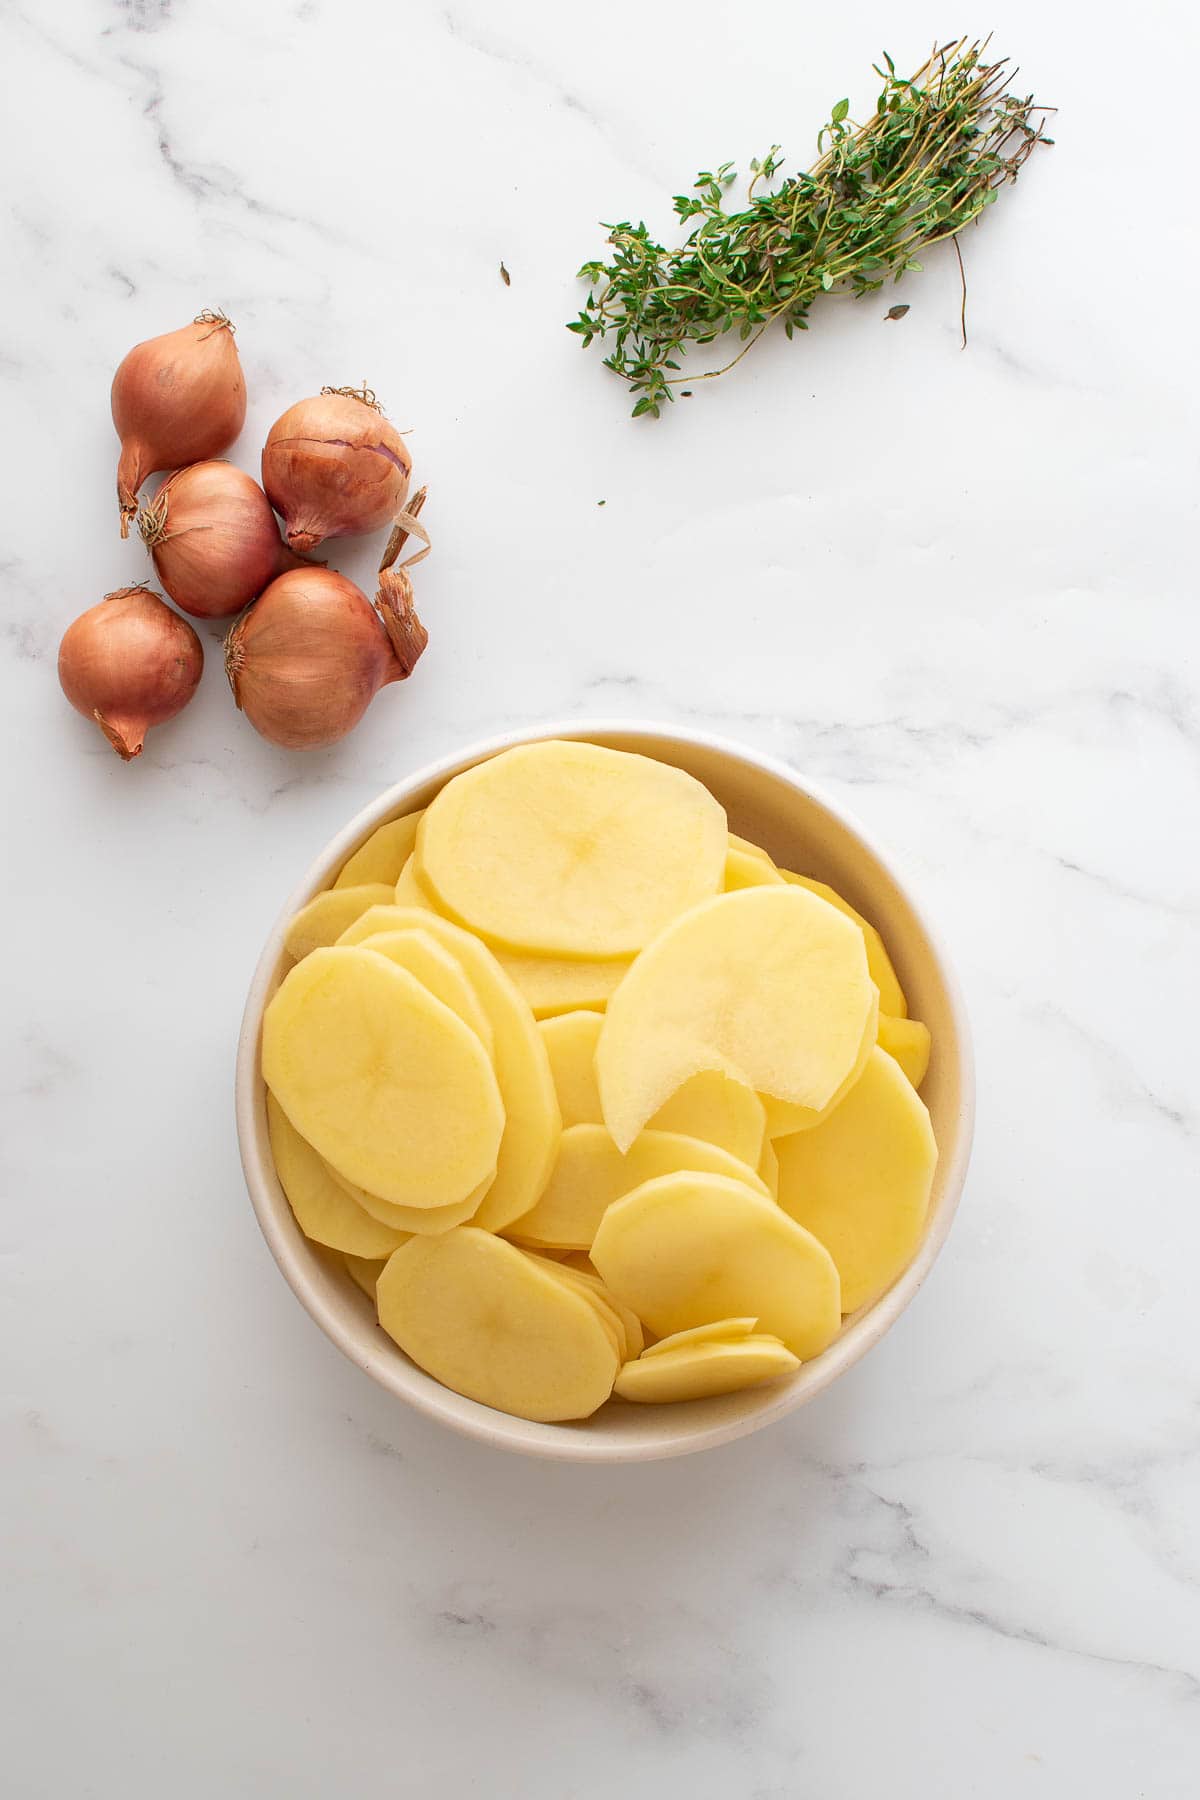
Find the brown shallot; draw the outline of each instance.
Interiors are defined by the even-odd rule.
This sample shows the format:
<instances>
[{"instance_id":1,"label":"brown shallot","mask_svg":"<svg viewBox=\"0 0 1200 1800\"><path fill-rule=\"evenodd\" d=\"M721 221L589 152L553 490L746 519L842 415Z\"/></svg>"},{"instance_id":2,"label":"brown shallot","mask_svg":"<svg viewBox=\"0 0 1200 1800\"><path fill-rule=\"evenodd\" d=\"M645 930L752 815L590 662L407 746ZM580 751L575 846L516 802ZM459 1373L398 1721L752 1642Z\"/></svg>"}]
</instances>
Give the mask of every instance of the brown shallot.
<instances>
[{"instance_id":1,"label":"brown shallot","mask_svg":"<svg viewBox=\"0 0 1200 1800\"><path fill-rule=\"evenodd\" d=\"M119 589L79 616L63 635L57 669L63 691L73 708L96 723L117 754L126 762L140 755L147 730L175 716L190 700L202 675L203 650L195 631L145 586Z\"/></svg>"},{"instance_id":2,"label":"brown shallot","mask_svg":"<svg viewBox=\"0 0 1200 1800\"><path fill-rule=\"evenodd\" d=\"M261 736L284 748L307 749L329 746L354 728L380 687L408 677L427 644L427 634L415 611L407 568L396 565L396 558L410 531L421 538L427 547L409 559L409 567L427 553L428 538L415 517L426 496L421 489L408 513L401 514L384 555L374 607L353 581L324 567L304 567L280 575L232 628L225 642L226 670L235 701Z\"/></svg>"},{"instance_id":3,"label":"brown shallot","mask_svg":"<svg viewBox=\"0 0 1200 1800\"><path fill-rule=\"evenodd\" d=\"M269 500L283 518L286 541L296 551L307 552L329 538L377 531L398 516L407 496L412 460L399 432L387 421L372 391L364 384L362 389L330 388L289 408L271 428L262 455L262 481Z\"/></svg>"},{"instance_id":4,"label":"brown shallot","mask_svg":"<svg viewBox=\"0 0 1200 1800\"><path fill-rule=\"evenodd\" d=\"M211 460L193 464L172 474L138 516L138 526L166 594L185 611L197 617L220 618L234 615L260 594L279 573L305 565L281 540L278 523L264 492L251 476L227 462Z\"/></svg>"},{"instance_id":5,"label":"brown shallot","mask_svg":"<svg viewBox=\"0 0 1200 1800\"><path fill-rule=\"evenodd\" d=\"M122 444L117 479L122 538L127 536L141 486L150 474L218 456L237 438L246 417L246 391L232 324L222 312L204 311L188 326L137 345L122 361L113 380L111 400L113 422Z\"/></svg>"}]
</instances>

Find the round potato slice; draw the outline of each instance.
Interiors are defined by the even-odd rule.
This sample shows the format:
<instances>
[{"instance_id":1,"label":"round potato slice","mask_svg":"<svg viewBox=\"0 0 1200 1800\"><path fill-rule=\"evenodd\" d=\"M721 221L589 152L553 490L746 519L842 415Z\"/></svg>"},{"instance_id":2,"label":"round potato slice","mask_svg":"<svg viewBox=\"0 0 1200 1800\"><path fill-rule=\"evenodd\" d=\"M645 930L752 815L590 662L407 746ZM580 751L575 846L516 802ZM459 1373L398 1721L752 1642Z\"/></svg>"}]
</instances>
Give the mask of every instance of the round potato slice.
<instances>
[{"instance_id":1,"label":"round potato slice","mask_svg":"<svg viewBox=\"0 0 1200 1800\"><path fill-rule=\"evenodd\" d=\"M412 1360L451 1390L507 1413L539 1422L588 1418L611 1395L619 1358L592 1303L511 1244L475 1227L463 1227L436 1238L414 1238L391 1257L377 1284L380 1325Z\"/></svg>"},{"instance_id":2,"label":"round potato slice","mask_svg":"<svg viewBox=\"0 0 1200 1800\"><path fill-rule=\"evenodd\" d=\"M644 1334L641 1322L633 1312L611 1292L582 1252L570 1252L557 1266L583 1283L588 1290L601 1299L617 1318L623 1333L625 1346L622 1360L628 1360L642 1354L644 1347Z\"/></svg>"},{"instance_id":3,"label":"round potato slice","mask_svg":"<svg viewBox=\"0 0 1200 1800\"><path fill-rule=\"evenodd\" d=\"M843 1311L853 1312L886 1290L912 1258L923 1232L938 1153L928 1111L893 1057L876 1047L860 1081L825 1124L776 1142L780 1171L779 1207L824 1242L839 1269Z\"/></svg>"},{"instance_id":4,"label":"round potato slice","mask_svg":"<svg viewBox=\"0 0 1200 1800\"><path fill-rule=\"evenodd\" d=\"M773 859L765 849L749 840L730 831L727 841L728 849L736 850L764 861L774 867Z\"/></svg>"},{"instance_id":5,"label":"round potato slice","mask_svg":"<svg viewBox=\"0 0 1200 1800\"><path fill-rule=\"evenodd\" d=\"M406 1240L406 1233L379 1222L347 1195L334 1180L319 1155L294 1128L273 1094L266 1095L268 1125L272 1154L279 1181L302 1231L310 1240L358 1257L373 1258L386 1256Z\"/></svg>"},{"instance_id":6,"label":"round potato slice","mask_svg":"<svg viewBox=\"0 0 1200 1800\"><path fill-rule=\"evenodd\" d=\"M640 1353L631 1350L624 1331L621 1316L605 1297L607 1292L597 1278L594 1288L577 1272L532 1250L523 1252L553 1275L565 1282L567 1286L584 1297L592 1305L603 1325L619 1361L623 1362Z\"/></svg>"},{"instance_id":7,"label":"round potato slice","mask_svg":"<svg viewBox=\"0 0 1200 1800\"><path fill-rule=\"evenodd\" d=\"M386 1264L386 1258L378 1259L367 1259L346 1253L343 1258L348 1272L354 1282L369 1299L374 1303L378 1278Z\"/></svg>"},{"instance_id":8,"label":"round potato slice","mask_svg":"<svg viewBox=\"0 0 1200 1800\"><path fill-rule=\"evenodd\" d=\"M403 906L414 906L433 911L437 910L434 899L419 879L416 871L414 855L410 855L402 868L396 883L392 898L395 904Z\"/></svg>"},{"instance_id":9,"label":"round potato slice","mask_svg":"<svg viewBox=\"0 0 1200 1800\"><path fill-rule=\"evenodd\" d=\"M646 1403L672 1403L716 1396L775 1381L798 1371L801 1362L775 1337L761 1334L732 1342L714 1341L675 1348L663 1354L626 1363L617 1375L614 1392L625 1400ZM656 1352L662 1349L661 1344L652 1347Z\"/></svg>"},{"instance_id":10,"label":"round potato slice","mask_svg":"<svg viewBox=\"0 0 1200 1800\"><path fill-rule=\"evenodd\" d=\"M384 956L409 972L465 1022L479 1037L490 1057L493 1042L491 1025L461 965L450 952L427 932L415 931L382 933L362 940L362 947Z\"/></svg>"},{"instance_id":11,"label":"round potato slice","mask_svg":"<svg viewBox=\"0 0 1200 1800\"><path fill-rule=\"evenodd\" d=\"M881 935L878 930L832 888L826 884L809 877L800 876L789 870L780 870L780 874L785 882L803 887L824 900L856 924L863 934L871 977L878 989L880 1009L892 1017L906 1017L907 1002Z\"/></svg>"},{"instance_id":12,"label":"round potato slice","mask_svg":"<svg viewBox=\"0 0 1200 1800\"><path fill-rule=\"evenodd\" d=\"M550 1018L579 1009L601 1011L629 968L629 959L573 959L528 955L495 946L495 955L506 973L524 997L539 1020Z\"/></svg>"},{"instance_id":13,"label":"round potato slice","mask_svg":"<svg viewBox=\"0 0 1200 1800\"><path fill-rule=\"evenodd\" d=\"M265 1010L261 1061L264 1078L296 1129L329 1163L356 1185L392 1204L431 1207L461 1203L495 1167L506 1116L491 1063L477 1035L405 970L365 948L316 949L290 971Z\"/></svg>"},{"instance_id":14,"label":"round potato slice","mask_svg":"<svg viewBox=\"0 0 1200 1800\"><path fill-rule=\"evenodd\" d=\"M476 937L437 914L393 905L374 907L357 921L341 942L347 945L371 936L375 931L416 928L428 932L460 961L491 1024L493 1033L493 1060L506 1117L493 1184L476 1216L476 1224L499 1232L529 1208L545 1186L556 1153L561 1124L546 1048L528 1007L489 950Z\"/></svg>"},{"instance_id":15,"label":"round potato slice","mask_svg":"<svg viewBox=\"0 0 1200 1800\"><path fill-rule=\"evenodd\" d=\"M426 811L417 836L417 872L441 908L465 924L511 949L571 957L606 958L634 955L675 915L721 889L727 843L725 812L702 784L684 772L660 761L583 742L545 741L505 751L448 782Z\"/></svg>"},{"instance_id":16,"label":"round potato slice","mask_svg":"<svg viewBox=\"0 0 1200 1800\"><path fill-rule=\"evenodd\" d=\"M605 1212L613 1202L656 1177L682 1170L714 1172L757 1188L765 1200L769 1198L754 1171L714 1144L678 1134L646 1130L623 1156L603 1126L583 1124L563 1131L554 1168L544 1191L534 1207L510 1226L513 1235L528 1243L588 1251Z\"/></svg>"},{"instance_id":17,"label":"round potato slice","mask_svg":"<svg viewBox=\"0 0 1200 1800\"><path fill-rule=\"evenodd\" d=\"M833 1340L840 1327L840 1285L834 1260L816 1237L789 1218L770 1198L743 1183L717 1174L679 1173L653 1179L609 1207L602 1220L590 1255L604 1282L660 1337L718 1320L754 1315L765 1333L776 1336L800 1359L813 1358Z\"/></svg>"},{"instance_id":18,"label":"round potato slice","mask_svg":"<svg viewBox=\"0 0 1200 1800\"><path fill-rule=\"evenodd\" d=\"M540 1022L538 1029L547 1050L564 1129L581 1124L600 1124L602 1119L594 1062L602 1021L599 1012L573 1011Z\"/></svg>"},{"instance_id":19,"label":"round potato slice","mask_svg":"<svg viewBox=\"0 0 1200 1800\"><path fill-rule=\"evenodd\" d=\"M758 1322L756 1318L744 1317L715 1321L661 1338L642 1352L642 1356L653 1356L669 1351L698 1344L718 1342L735 1342L749 1337L755 1332Z\"/></svg>"},{"instance_id":20,"label":"round potato slice","mask_svg":"<svg viewBox=\"0 0 1200 1800\"><path fill-rule=\"evenodd\" d=\"M782 885L783 878L773 864L760 853L736 848L731 837L726 857L724 877L724 888L727 893L749 887L767 885Z\"/></svg>"},{"instance_id":21,"label":"round potato slice","mask_svg":"<svg viewBox=\"0 0 1200 1800\"><path fill-rule=\"evenodd\" d=\"M392 892L382 884L364 884L323 891L291 918L285 936L285 949L298 962L316 949L333 944L353 921L370 907L391 900Z\"/></svg>"},{"instance_id":22,"label":"round potato slice","mask_svg":"<svg viewBox=\"0 0 1200 1800\"><path fill-rule=\"evenodd\" d=\"M802 1130L812 1129L828 1118L862 1076L875 1046L878 1028L878 1002L875 998L870 1005L861 1043L853 1066L832 1097L820 1108L812 1108L767 1096L761 1096L765 1114L766 1137L771 1140Z\"/></svg>"},{"instance_id":23,"label":"round potato slice","mask_svg":"<svg viewBox=\"0 0 1200 1800\"><path fill-rule=\"evenodd\" d=\"M928 1027L922 1022L906 1018L895 1018L880 1012L877 1039L879 1046L896 1060L914 1089L919 1089L927 1073L931 1049L931 1037Z\"/></svg>"},{"instance_id":24,"label":"round potato slice","mask_svg":"<svg viewBox=\"0 0 1200 1800\"><path fill-rule=\"evenodd\" d=\"M758 1163L764 1143L765 1117L763 1102L751 1087L722 1073L706 1069L689 1078L653 1115L647 1129L676 1132L714 1143L753 1169Z\"/></svg>"},{"instance_id":25,"label":"round potato slice","mask_svg":"<svg viewBox=\"0 0 1200 1800\"><path fill-rule=\"evenodd\" d=\"M701 1070L719 1070L763 1094L815 1108L823 1107L852 1071L877 1000L860 931L834 909L802 888L783 884L718 895L675 920L642 952L609 1002L595 1059L605 1123L623 1150L683 1082Z\"/></svg>"},{"instance_id":26,"label":"round potato slice","mask_svg":"<svg viewBox=\"0 0 1200 1800\"><path fill-rule=\"evenodd\" d=\"M422 813L417 811L388 822L376 829L344 865L334 884L335 889L372 882L394 887L403 866L413 850L417 829Z\"/></svg>"},{"instance_id":27,"label":"round potato slice","mask_svg":"<svg viewBox=\"0 0 1200 1800\"><path fill-rule=\"evenodd\" d=\"M460 1203L437 1207L420 1207L393 1204L385 1201L350 1182L329 1164L323 1164L332 1179L370 1217L397 1230L404 1235L435 1235L472 1221L490 1187L493 1176L489 1176Z\"/></svg>"}]
</instances>

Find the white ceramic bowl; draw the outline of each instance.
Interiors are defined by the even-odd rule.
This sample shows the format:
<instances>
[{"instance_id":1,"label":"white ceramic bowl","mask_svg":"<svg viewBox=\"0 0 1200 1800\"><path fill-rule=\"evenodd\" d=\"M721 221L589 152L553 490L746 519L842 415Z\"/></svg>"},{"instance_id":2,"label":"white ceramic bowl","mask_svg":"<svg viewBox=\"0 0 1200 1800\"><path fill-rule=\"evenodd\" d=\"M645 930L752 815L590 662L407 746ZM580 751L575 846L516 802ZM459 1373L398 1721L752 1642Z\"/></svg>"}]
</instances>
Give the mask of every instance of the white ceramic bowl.
<instances>
[{"instance_id":1,"label":"white ceramic bowl","mask_svg":"<svg viewBox=\"0 0 1200 1800\"><path fill-rule=\"evenodd\" d=\"M913 1299L948 1234L964 1181L973 1131L974 1085L969 1029L957 987L934 933L891 866L845 813L783 766L750 749L673 727L623 722L569 722L516 732L479 743L422 770L382 794L319 853L285 907L266 944L249 990L239 1045L236 1079L237 1124L247 1187L264 1236L287 1281L314 1320L348 1357L398 1398L470 1437L525 1454L578 1461L625 1462L685 1454L727 1442L785 1416L826 1388L876 1344ZM914 1261L882 1297L847 1320L834 1343L787 1382L708 1400L659 1407L610 1402L593 1420L567 1426L516 1419L449 1391L408 1360L377 1325L370 1305L334 1257L305 1240L280 1189L270 1154L259 1055L262 1013L280 980L284 929L293 912L333 881L345 859L379 824L427 804L450 777L516 743L548 737L578 738L645 754L686 769L702 780L726 807L732 831L760 843L782 864L826 880L875 923L885 938L914 1015L929 1024L934 1049L922 1095L930 1109L940 1153L926 1233Z\"/></svg>"}]
</instances>

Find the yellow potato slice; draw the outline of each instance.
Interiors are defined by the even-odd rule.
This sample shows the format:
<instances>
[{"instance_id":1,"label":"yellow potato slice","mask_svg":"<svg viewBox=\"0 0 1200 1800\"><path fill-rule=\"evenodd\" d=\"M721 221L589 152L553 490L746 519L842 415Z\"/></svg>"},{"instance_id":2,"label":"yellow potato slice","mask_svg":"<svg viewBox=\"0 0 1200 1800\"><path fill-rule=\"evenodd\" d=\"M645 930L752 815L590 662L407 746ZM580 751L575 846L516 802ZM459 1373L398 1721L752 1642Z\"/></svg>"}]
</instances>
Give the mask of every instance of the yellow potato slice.
<instances>
[{"instance_id":1,"label":"yellow potato slice","mask_svg":"<svg viewBox=\"0 0 1200 1800\"><path fill-rule=\"evenodd\" d=\"M422 812L417 811L388 822L376 829L344 865L334 884L335 888L371 883L385 884L394 888L404 864L412 852Z\"/></svg>"},{"instance_id":2,"label":"yellow potato slice","mask_svg":"<svg viewBox=\"0 0 1200 1800\"><path fill-rule=\"evenodd\" d=\"M801 1362L776 1338L766 1334L731 1342L712 1342L672 1349L665 1354L626 1363L617 1375L614 1392L627 1401L646 1403L673 1403L712 1397L776 1381L796 1372Z\"/></svg>"},{"instance_id":3,"label":"yellow potato slice","mask_svg":"<svg viewBox=\"0 0 1200 1800\"><path fill-rule=\"evenodd\" d=\"M491 1063L477 1035L405 970L365 948L317 948L290 971L265 1010L261 1063L265 1080L296 1129L336 1169L357 1186L393 1204L432 1207L460 1203L495 1167L506 1116Z\"/></svg>"},{"instance_id":4,"label":"yellow potato slice","mask_svg":"<svg viewBox=\"0 0 1200 1800\"><path fill-rule=\"evenodd\" d=\"M603 1126L582 1124L563 1131L555 1164L546 1188L534 1207L511 1225L512 1234L525 1243L588 1250L608 1206L654 1178L682 1170L711 1172L757 1187L765 1200L767 1195L754 1172L714 1144L676 1134L648 1130L639 1135L626 1155L620 1152Z\"/></svg>"},{"instance_id":5,"label":"yellow potato slice","mask_svg":"<svg viewBox=\"0 0 1200 1800\"><path fill-rule=\"evenodd\" d=\"M761 885L779 885L783 883L783 878L773 864L761 854L734 847L731 839L725 862L724 889L728 892Z\"/></svg>"},{"instance_id":6,"label":"yellow potato slice","mask_svg":"<svg viewBox=\"0 0 1200 1800\"><path fill-rule=\"evenodd\" d=\"M831 887L815 879L798 875L788 870L780 870L784 882L801 886L824 900L858 925L863 934L871 976L879 991L880 1009L894 1017L907 1017L907 1002L881 935L875 928Z\"/></svg>"},{"instance_id":7,"label":"yellow potato slice","mask_svg":"<svg viewBox=\"0 0 1200 1800\"><path fill-rule=\"evenodd\" d=\"M659 1337L723 1319L754 1315L765 1333L776 1336L800 1359L813 1358L833 1340L840 1327L840 1290L837 1268L826 1247L758 1190L722 1175L682 1172L653 1179L607 1208L592 1246L591 1259L604 1281ZM407 1255L411 1244L395 1255Z\"/></svg>"},{"instance_id":8,"label":"yellow potato slice","mask_svg":"<svg viewBox=\"0 0 1200 1800\"><path fill-rule=\"evenodd\" d=\"M763 1095L767 1138L773 1139L816 1126L829 1116L860 1078L875 1046L878 1026L878 998L871 1001L858 1054L849 1073L823 1108L813 1109Z\"/></svg>"},{"instance_id":9,"label":"yellow potato slice","mask_svg":"<svg viewBox=\"0 0 1200 1800\"><path fill-rule=\"evenodd\" d=\"M640 1353L630 1350L620 1315L604 1296L607 1292L597 1278L595 1286L590 1285L579 1273L549 1258L544 1258L537 1252L525 1249L524 1253L587 1300L597 1313L619 1361L623 1362Z\"/></svg>"},{"instance_id":10,"label":"yellow potato slice","mask_svg":"<svg viewBox=\"0 0 1200 1800\"><path fill-rule=\"evenodd\" d=\"M451 779L428 808L417 835L417 873L443 911L508 948L569 957L610 958L635 954L675 915L721 889L727 842L725 812L702 784L678 768L648 758L581 742L551 741L521 745Z\"/></svg>"},{"instance_id":11,"label":"yellow potato slice","mask_svg":"<svg viewBox=\"0 0 1200 1800\"><path fill-rule=\"evenodd\" d=\"M318 948L333 944L357 918L373 905L390 901L392 891L382 884L369 883L323 891L291 918L285 936L285 948L297 962Z\"/></svg>"},{"instance_id":12,"label":"yellow potato slice","mask_svg":"<svg viewBox=\"0 0 1200 1800\"><path fill-rule=\"evenodd\" d=\"M784 884L721 894L673 921L639 956L609 1003L597 1051L596 1070L605 1120L616 1143L624 1149L683 1082L701 1070L719 1070L764 1094L818 1109L826 1104L853 1069L877 995L869 977L862 933L835 910L801 888Z\"/></svg>"},{"instance_id":13,"label":"yellow potato slice","mask_svg":"<svg viewBox=\"0 0 1200 1800\"><path fill-rule=\"evenodd\" d=\"M538 1029L547 1050L564 1129L581 1124L599 1124L602 1120L594 1067L594 1059L602 1022L601 1014L588 1011L573 1011L540 1022Z\"/></svg>"},{"instance_id":14,"label":"yellow potato slice","mask_svg":"<svg viewBox=\"0 0 1200 1800\"><path fill-rule=\"evenodd\" d=\"M323 1164L329 1175L346 1194L371 1217L406 1235L435 1235L463 1224L472 1222L494 1178L494 1174L487 1177L462 1202L438 1207L422 1207L389 1203L350 1182L329 1164Z\"/></svg>"},{"instance_id":15,"label":"yellow potato slice","mask_svg":"<svg viewBox=\"0 0 1200 1800\"><path fill-rule=\"evenodd\" d=\"M584 1253L570 1252L558 1266L584 1283L589 1290L599 1296L616 1317L622 1329L625 1347L623 1361L642 1354L644 1347L644 1335L641 1323L636 1314L615 1296L602 1280Z\"/></svg>"},{"instance_id":16,"label":"yellow potato slice","mask_svg":"<svg viewBox=\"0 0 1200 1800\"><path fill-rule=\"evenodd\" d=\"M369 937L375 930L418 929L428 932L460 961L492 1026L494 1066L506 1117L493 1184L476 1216L476 1224L499 1232L528 1209L546 1184L555 1157L561 1124L546 1048L528 1007L488 949L474 936L437 914L410 908L378 906L361 916L343 942Z\"/></svg>"},{"instance_id":17,"label":"yellow potato slice","mask_svg":"<svg viewBox=\"0 0 1200 1800\"><path fill-rule=\"evenodd\" d=\"M662 1105L649 1122L648 1129L680 1133L714 1143L753 1169L758 1164L764 1140L765 1118L763 1104L752 1088L718 1071L704 1070L691 1077Z\"/></svg>"},{"instance_id":18,"label":"yellow potato slice","mask_svg":"<svg viewBox=\"0 0 1200 1800\"><path fill-rule=\"evenodd\" d=\"M729 849L738 851L768 863L771 867L775 866L773 860L765 849L749 840L731 832L727 836L727 844Z\"/></svg>"},{"instance_id":19,"label":"yellow potato slice","mask_svg":"<svg viewBox=\"0 0 1200 1800\"><path fill-rule=\"evenodd\" d=\"M927 1073L931 1050L931 1037L928 1027L920 1021L893 1017L881 1012L878 1023L878 1045L895 1059L914 1088L919 1089Z\"/></svg>"},{"instance_id":20,"label":"yellow potato slice","mask_svg":"<svg viewBox=\"0 0 1200 1800\"><path fill-rule=\"evenodd\" d=\"M414 930L377 934L362 941L362 947L384 956L409 972L468 1025L481 1040L490 1057L493 1041L491 1025L460 963L450 952L427 932Z\"/></svg>"},{"instance_id":21,"label":"yellow potato slice","mask_svg":"<svg viewBox=\"0 0 1200 1800\"><path fill-rule=\"evenodd\" d=\"M418 878L414 856L410 855L403 866L391 897L398 906L415 906L433 911L437 910L434 899Z\"/></svg>"},{"instance_id":22,"label":"yellow potato slice","mask_svg":"<svg viewBox=\"0 0 1200 1800\"><path fill-rule=\"evenodd\" d=\"M938 1153L928 1112L895 1060L877 1047L860 1081L828 1120L816 1128L776 1142L780 1168L779 1207L826 1244L841 1277L841 1302L844 1312L856 1311L886 1290L910 1261L922 1237Z\"/></svg>"},{"instance_id":23,"label":"yellow potato slice","mask_svg":"<svg viewBox=\"0 0 1200 1800\"><path fill-rule=\"evenodd\" d=\"M546 1019L578 1009L602 1011L629 967L629 959L574 959L534 956L494 946L497 960L531 1007L537 1019Z\"/></svg>"},{"instance_id":24,"label":"yellow potato slice","mask_svg":"<svg viewBox=\"0 0 1200 1800\"><path fill-rule=\"evenodd\" d=\"M589 1417L610 1396L619 1363L611 1341L591 1303L514 1246L476 1227L463 1227L436 1238L414 1238L391 1257L377 1284L380 1325L412 1360L448 1388L498 1410L534 1421L559 1421Z\"/></svg>"},{"instance_id":25,"label":"yellow potato slice","mask_svg":"<svg viewBox=\"0 0 1200 1800\"><path fill-rule=\"evenodd\" d=\"M370 1258L386 1256L405 1241L405 1233L389 1227L368 1214L334 1182L321 1158L295 1129L274 1096L268 1092L266 1104L271 1151L279 1181L302 1231L309 1239L342 1252Z\"/></svg>"},{"instance_id":26,"label":"yellow potato slice","mask_svg":"<svg viewBox=\"0 0 1200 1800\"><path fill-rule=\"evenodd\" d=\"M778 1197L779 1174L778 1161L773 1142L770 1137L764 1137L761 1155L757 1167L759 1177L772 1197Z\"/></svg>"},{"instance_id":27,"label":"yellow potato slice","mask_svg":"<svg viewBox=\"0 0 1200 1800\"><path fill-rule=\"evenodd\" d=\"M343 1258L348 1272L355 1283L370 1300L374 1303L378 1278L386 1264L386 1258L378 1259L367 1259L346 1253Z\"/></svg>"},{"instance_id":28,"label":"yellow potato slice","mask_svg":"<svg viewBox=\"0 0 1200 1800\"><path fill-rule=\"evenodd\" d=\"M759 1320L752 1317L743 1317L715 1321L661 1338L642 1352L643 1356L649 1357L680 1348L706 1343L739 1341L749 1337L755 1332Z\"/></svg>"}]
</instances>

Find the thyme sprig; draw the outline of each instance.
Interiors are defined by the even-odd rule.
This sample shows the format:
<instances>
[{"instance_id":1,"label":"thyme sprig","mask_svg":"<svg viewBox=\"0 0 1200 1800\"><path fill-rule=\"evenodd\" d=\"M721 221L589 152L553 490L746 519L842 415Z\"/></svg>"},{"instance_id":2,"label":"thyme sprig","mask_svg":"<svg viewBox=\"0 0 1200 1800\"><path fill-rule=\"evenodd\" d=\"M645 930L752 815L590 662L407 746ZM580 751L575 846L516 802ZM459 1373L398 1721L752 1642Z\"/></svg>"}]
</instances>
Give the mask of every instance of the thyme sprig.
<instances>
[{"instance_id":1,"label":"thyme sprig","mask_svg":"<svg viewBox=\"0 0 1200 1800\"><path fill-rule=\"evenodd\" d=\"M768 187L783 164L778 144L752 166L743 208L726 211L725 198L738 176L731 163L699 173L692 193L674 197L679 220L694 222L680 248L656 243L644 223L607 225L612 258L585 263L578 274L591 285L586 302L568 328L587 346L597 339L614 341L604 364L627 382L635 395L633 414L658 416L680 383L714 378L735 365L777 320L789 336L806 327L812 300L834 289L862 297L922 266L917 251L958 233L981 215L1045 136L1045 108L1005 90L1015 73L1005 61L985 61L988 44L963 40L936 48L914 76L901 78L885 53L876 113L861 126L849 119L849 100L839 100L818 137L819 159L811 169ZM680 372L680 354L691 344L708 344L733 332L743 345L723 366L698 374Z\"/></svg>"}]
</instances>

